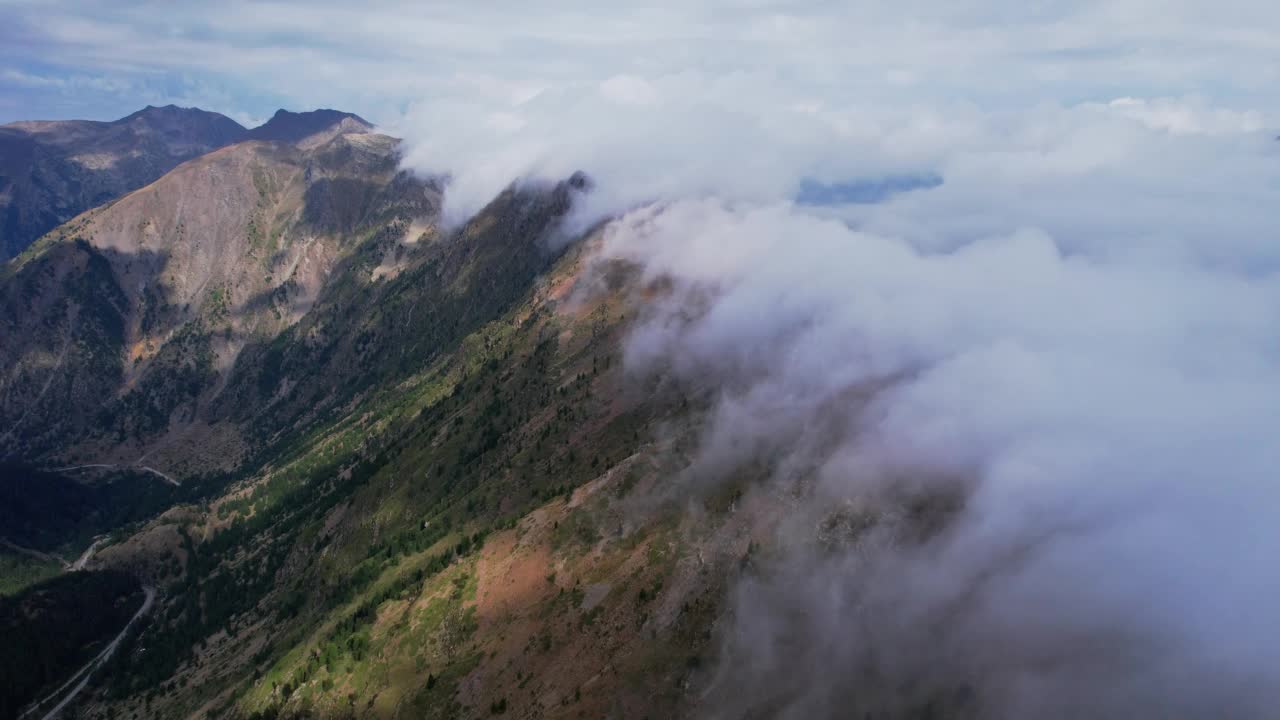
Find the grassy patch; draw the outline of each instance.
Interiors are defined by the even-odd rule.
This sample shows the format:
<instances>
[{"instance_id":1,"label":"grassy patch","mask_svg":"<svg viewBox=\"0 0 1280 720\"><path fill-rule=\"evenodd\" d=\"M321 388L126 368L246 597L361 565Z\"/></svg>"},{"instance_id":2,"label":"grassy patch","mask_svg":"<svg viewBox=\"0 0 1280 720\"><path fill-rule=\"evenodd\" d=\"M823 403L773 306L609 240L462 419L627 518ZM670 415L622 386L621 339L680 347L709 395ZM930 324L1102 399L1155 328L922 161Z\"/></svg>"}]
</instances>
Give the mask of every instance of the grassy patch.
<instances>
[{"instance_id":1,"label":"grassy patch","mask_svg":"<svg viewBox=\"0 0 1280 720\"><path fill-rule=\"evenodd\" d=\"M11 551L0 546L0 596L14 595L24 589L61 573L63 568L56 561L40 559Z\"/></svg>"}]
</instances>

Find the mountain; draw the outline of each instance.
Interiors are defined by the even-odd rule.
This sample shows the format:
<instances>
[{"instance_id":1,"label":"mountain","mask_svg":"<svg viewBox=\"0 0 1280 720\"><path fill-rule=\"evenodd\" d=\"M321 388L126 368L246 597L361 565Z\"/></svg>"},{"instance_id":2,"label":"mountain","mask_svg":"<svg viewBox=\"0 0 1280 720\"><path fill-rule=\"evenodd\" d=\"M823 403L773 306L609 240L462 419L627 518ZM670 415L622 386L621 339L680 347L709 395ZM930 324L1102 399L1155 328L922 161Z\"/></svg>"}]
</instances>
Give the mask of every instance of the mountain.
<instances>
[{"instance_id":1,"label":"mountain","mask_svg":"<svg viewBox=\"0 0 1280 720\"><path fill-rule=\"evenodd\" d=\"M688 441L708 405L705 389L624 374L622 339L660 285L645 285L637 267L600 257L603 229L569 237L562 222L591 183L584 176L511 186L459 228L440 223L441 182L398 169L399 142L346 115L320 130L303 115L279 115L278 137L249 139L184 163L150 185L63 224L6 267L0 279L0 448L22 507L60 509L56 525L25 528L10 544L108 574L88 586L117 593L96 627L104 644L142 600L137 587L117 584L121 572L156 594L155 607L74 702L83 717L540 717L670 717L691 713L706 682L729 579L748 565L754 544L732 493L707 497L694 513L661 499L660 479L688 461ZM63 649L85 646L83 605L65 597L83 584L62 580L29 587L6 607L69 607L81 615ZM12 708L57 691L49 670L26 682ZM89 660L65 651L58 669Z\"/></svg>"},{"instance_id":2,"label":"mountain","mask_svg":"<svg viewBox=\"0 0 1280 720\"><path fill-rule=\"evenodd\" d=\"M232 381L242 351L254 355L309 312L343 262L356 262L351 252L358 239L364 252L380 252L405 239L414 242L438 209L439 189L398 170L397 140L383 135L341 132L346 116L328 130L329 140L303 148L287 142L245 141L186 162L154 183L87 213L55 231L6 268L2 292L9 313L0 325L0 451L27 459L57 455L70 461L88 458L117 462L132 453L173 453L201 468L191 454L170 449L187 429L239 408L214 399L222 391L240 391ZM240 433L229 431L199 440L219 466L234 460L246 445Z\"/></svg>"},{"instance_id":3,"label":"mountain","mask_svg":"<svg viewBox=\"0 0 1280 720\"><path fill-rule=\"evenodd\" d=\"M250 139L297 143L319 144L339 134L371 131L373 126L355 114L326 109L297 113L279 109L268 122L247 132L245 138Z\"/></svg>"},{"instance_id":4,"label":"mountain","mask_svg":"<svg viewBox=\"0 0 1280 720\"><path fill-rule=\"evenodd\" d=\"M85 210L96 207L156 179L184 161L242 139L246 131L238 123L216 112L171 106L149 107L115 121L23 121L0 126L0 262L18 254L41 235Z\"/></svg>"}]
</instances>

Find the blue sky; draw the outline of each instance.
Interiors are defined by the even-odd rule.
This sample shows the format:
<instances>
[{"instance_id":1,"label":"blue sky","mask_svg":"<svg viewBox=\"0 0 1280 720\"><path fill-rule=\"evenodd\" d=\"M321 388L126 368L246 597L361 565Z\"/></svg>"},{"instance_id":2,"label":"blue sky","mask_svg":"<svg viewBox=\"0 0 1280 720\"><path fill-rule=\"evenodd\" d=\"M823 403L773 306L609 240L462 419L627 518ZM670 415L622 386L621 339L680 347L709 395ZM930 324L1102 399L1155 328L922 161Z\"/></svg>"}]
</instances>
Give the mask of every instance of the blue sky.
<instances>
[{"instance_id":1,"label":"blue sky","mask_svg":"<svg viewBox=\"0 0 1280 720\"><path fill-rule=\"evenodd\" d=\"M656 3L624 9L588 2L418 4L299 2L168 3L133 0L90 2L6 0L0 4L0 119L115 118L146 104L200 105L254 123L280 107L337 106L391 124L414 104L434 99L516 103L536 93L601 82L620 73L650 80L684 73L723 78L748 75L761 81L761 100L773 101L779 89L823 103L859 98L880 103L969 100L985 107L1050 100L1068 103L1124 97L1199 97L1238 108L1275 109L1274 88L1280 86L1279 9L1264 0L1227 0L1210 4L1193 0L1121 0L1060 3L995 0L986 2L804 3L767 2Z\"/></svg>"}]
</instances>

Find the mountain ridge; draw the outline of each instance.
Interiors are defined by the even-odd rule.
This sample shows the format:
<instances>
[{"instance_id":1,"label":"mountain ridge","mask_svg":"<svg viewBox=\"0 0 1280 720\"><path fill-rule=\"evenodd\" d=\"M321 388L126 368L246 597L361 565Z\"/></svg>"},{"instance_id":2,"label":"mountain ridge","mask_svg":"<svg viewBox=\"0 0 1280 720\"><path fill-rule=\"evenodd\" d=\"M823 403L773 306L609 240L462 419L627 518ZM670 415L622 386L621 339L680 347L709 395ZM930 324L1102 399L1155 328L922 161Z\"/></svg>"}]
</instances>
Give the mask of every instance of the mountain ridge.
<instances>
[{"instance_id":1,"label":"mountain ridge","mask_svg":"<svg viewBox=\"0 0 1280 720\"><path fill-rule=\"evenodd\" d=\"M170 105L160 108L149 106L115 121L20 121L0 126L0 261L17 255L44 233L84 211L100 205L155 180L184 161L242 139L246 129L219 113Z\"/></svg>"},{"instance_id":2,"label":"mountain ridge","mask_svg":"<svg viewBox=\"0 0 1280 720\"><path fill-rule=\"evenodd\" d=\"M264 124L249 130L218 112L172 105L146 107L113 121L69 120L47 121L16 121L0 126L0 262L16 256L43 234L80 214L153 182L182 163L219 149L249 140L294 144L306 149L318 147L341 135L373 132L374 126L356 114L327 109L299 112L280 109Z\"/></svg>"},{"instance_id":3,"label":"mountain ridge","mask_svg":"<svg viewBox=\"0 0 1280 720\"><path fill-rule=\"evenodd\" d=\"M320 144L339 134L350 132L368 132L373 130L374 126L356 114L329 109L319 109L301 112L293 112L280 108L267 122L246 132L245 139L252 140L263 140L294 143L306 142L312 145Z\"/></svg>"},{"instance_id":4,"label":"mountain ridge","mask_svg":"<svg viewBox=\"0 0 1280 720\"><path fill-rule=\"evenodd\" d=\"M704 682L699 666L730 570L743 562L747 538L720 509L695 519L658 505L632 517L630 493L648 493L671 460L664 433L685 425L706 406L695 390L660 381L639 387L623 380L622 341L642 293L636 268L599 260L603 229L566 238L562 222L592 183L580 173L557 183L515 182L458 228L441 224L443 181L400 170L399 142L346 115L321 130L286 114L280 139L247 139L187 161L155 181L59 226L0 273L0 454L17 462L34 507L76 500L92 518L64 507L64 537L38 536L42 548L74 558L91 546L88 571L123 572L159 592L156 609L78 704L85 715L233 718L304 717L443 717L512 711L552 718L607 714L673 716L690 703L683 687ZM96 502L135 507L131 514L95 512ZM172 486L142 470L144 464L180 481Z\"/></svg>"},{"instance_id":5,"label":"mountain ridge","mask_svg":"<svg viewBox=\"0 0 1280 720\"><path fill-rule=\"evenodd\" d=\"M338 133L325 143L303 147L271 141L237 143L186 162L161 178L56 230L7 268L7 300L14 311L0 329L7 366L0 381L0 448L12 453L29 440L16 440L35 428L80 437L78 428L112 427L108 417L83 415L83 409L130 397L152 408L144 425L158 431L171 425L166 417L180 405L173 391L195 403L196 387L224 381L245 345L265 340L305 315L320 293L344 250L342 237L363 227L404 226L429 221L438 205L438 190L398 170L398 140L383 135ZM62 393L83 394L75 412L64 412ZM125 412L131 419L130 437L137 433L138 412ZM171 379L156 389L156 372ZM81 347L99 351L80 358Z\"/></svg>"}]
</instances>

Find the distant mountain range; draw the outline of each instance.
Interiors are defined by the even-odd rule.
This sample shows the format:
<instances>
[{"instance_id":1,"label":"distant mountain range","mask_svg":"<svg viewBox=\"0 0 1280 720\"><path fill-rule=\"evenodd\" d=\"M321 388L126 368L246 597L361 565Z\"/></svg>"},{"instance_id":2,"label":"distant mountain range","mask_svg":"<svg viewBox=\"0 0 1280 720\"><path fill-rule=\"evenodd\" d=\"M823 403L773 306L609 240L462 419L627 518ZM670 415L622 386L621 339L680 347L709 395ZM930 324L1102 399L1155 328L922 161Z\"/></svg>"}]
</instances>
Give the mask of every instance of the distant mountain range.
<instances>
[{"instance_id":1,"label":"distant mountain range","mask_svg":"<svg viewBox=\"0 0 1280 720\"><path fill-rule=\"evenodd\" d=\"M192 108L169 107L149 107L112 122L75 120L61 121L23 121L0 126L0 261L17 255L41 235L86 210L102 204L153 181L182 162L244 138L247 131L240 124L220 114Z\"/></svg>"},{"instance_id":2,"label":"distant mountain range","mask_svg":"<svg viewBox=\"0 0 1280 720\"><path fill-rule=\"evenodd\" d=\"M0 126L0 261L16 256L43 234L86 210L104 204L153 181L181 163L227 145L247 140L298 142L318 134L369 130L372 126L356 115L329 110L296 113L280 110L265 124L250 131L231 119L215 112L172 106L148 107L111 123L82 120L52 121L23 121Z\"/></svg>"},{"instance_id":3,"label":"distant mountain range","mask_svg":"<svg viewBox=\"0 0 1280 720\"><path fill-rule=\"evenodd\" d=\"M354 115L324 110L307 113L280 112L260 128L235 133L239 141L187 161L150 184L82 214L31 247L4 270L0 293L7 314L0 327L0 453L29 457L97 438L95 453L116 454L149 436L193 421L211 389L224 387L242 350L264 344L303 317L321 295L356 230L391 227L402 235L415 220L430 217L438 205L438 188L398 171L397 139L369 133L371 126ZM221 118L198 110L163 109L144 110L152 133L158 118ZM117 139L117 156L130 156L125 140ZM220 447L223 461L236 457Z\"/></svg>"}]
</instances>

